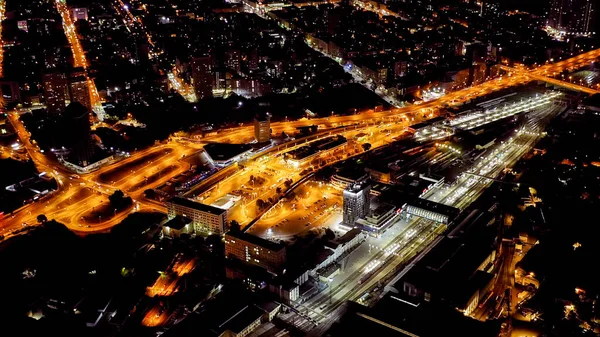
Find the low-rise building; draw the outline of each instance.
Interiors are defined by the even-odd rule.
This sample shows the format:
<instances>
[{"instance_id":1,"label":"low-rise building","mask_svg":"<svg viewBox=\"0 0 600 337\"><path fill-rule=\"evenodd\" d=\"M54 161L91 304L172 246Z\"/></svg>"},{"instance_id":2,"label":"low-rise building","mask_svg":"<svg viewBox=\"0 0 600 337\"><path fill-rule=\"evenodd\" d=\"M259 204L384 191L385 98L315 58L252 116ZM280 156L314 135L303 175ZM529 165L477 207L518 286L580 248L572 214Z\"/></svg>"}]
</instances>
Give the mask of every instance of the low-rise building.
<instances>
[{"instance_id":1,"label":"low-rise building","mask_svg":"<svg viewBox=\"0 0 600 337\"><path fill-rule=\"evenodd\" d=\"M189 199L180 197L174 197L166 202L169 220L179 216L190 218L193 228L193 233L196 234L205 233L209 235L214 234L222 234L226 232L228 228L227 215L227 210L212 206L199 203Z\"/></svg>"},{"instance_id":2,"label":"low-rise building","mask_svg":"<svg viewBox=\"0 0 600 337\"><path fill-rule=\"evenodd\" d=\"M181 216L176 216L169 220L163 225L162 232L163 236L172 239L179 238L181 234L189 234L193 232L192 220L189 218Z\"/></svg>"},{"instance_id":3,"label":"low-rise building","mask_svg":"<svg viewBox=\"0 0 600 337\"><path fill-rule=\"evenodd\" d=\"M386 165L371 163L369 166L365 167L365 170L374 181L385 183L391 183L393 176L393 170Z\"/></svg>"},{"instance_id":4,"label":"low-rise building","mask_svg":"<svg viewBox=\"0 0 600 337\"><path fill-rule=\"evenodd\" d=\"M385 232L385 230L391 226L396 218L400 216L400 209L392 205L388 204L382 204L374 209L371 214L362 219L356 220L357 227L373 236L378 237Z\"/></svg>"}]
</instances>

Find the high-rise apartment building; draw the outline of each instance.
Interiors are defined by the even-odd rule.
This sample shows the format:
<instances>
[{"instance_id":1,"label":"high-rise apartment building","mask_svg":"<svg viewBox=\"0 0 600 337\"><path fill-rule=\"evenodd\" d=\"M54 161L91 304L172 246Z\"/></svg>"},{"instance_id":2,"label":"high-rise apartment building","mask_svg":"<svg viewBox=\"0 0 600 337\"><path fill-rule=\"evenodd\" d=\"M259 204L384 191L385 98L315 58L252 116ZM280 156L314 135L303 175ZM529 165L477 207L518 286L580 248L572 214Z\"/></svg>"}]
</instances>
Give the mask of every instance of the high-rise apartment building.
<instances>
[{"instance_id":1,"label":"high-rise apartment building","mask_svg":"<svg viewBox=\"0 0 600 337\"><path fill-rule=\"evenodd\" d=\"M70 79L69 83L69 87L71 102L78 102L84 106L88 111L92 111L92 106L90 92L89 84L87 80L84 76L78 76Z\"/></svg>"},{"instance_id":2,"label":"high-rise apartment building","mask_svg":"<svg viewBox=\"0 0 600 337\"><path fill-rule=\"evenodd\" d=\"M191 60L192 80L197 99L202 99L212 97L213 82L213 78L211 70L211 59L208 55L203 57L196 57Z\"/></svg>"},{"instance_id":3,"label":"high-rise apartment building","mask_svg":"<svg viewBox=\"0 0 600 337\"><path fill-rule=\"evenodd\" d=\"M257 115L254 120L254 126L255 138L258 143L264 143L269 142L271 138L270 116L269 112L261 116Z\"/></svg>"},{"instance_id":4,"label":"high-rise apartment building","mask_svg":"<svg viewBox=\"0 0 600 337\"><path fill-rule=\"evenodd\" d=\"M358 219L369 215L370 211L370 192L371 186L367 180L362 180L349 184L343 192L343 224L349 226L353 226Z\"/></svg>"},{"instance_id":5,"label":"high-rise apartment building","mask_svg":"<svg viewBox=\"0 0 600 337\"><path fill-rule=\"evenodd\" d=\"M598 0L551 0L547 24L552 28L564 32L568 35L581 36L591 35L595 32L597 12L598 8Z\"/></svg>"},{"instance_id":6,"label":"high-rise apartment building","mask_svg":"<svg viewBox=\"0 0 600 337\"><path fill-rule=\"evenodd\" d=\"M43 75L43 90L48 112L54 114L62 113L70 100L68 82L66 74L62 73L48 73Z\"/></svg>"}]
</instances>

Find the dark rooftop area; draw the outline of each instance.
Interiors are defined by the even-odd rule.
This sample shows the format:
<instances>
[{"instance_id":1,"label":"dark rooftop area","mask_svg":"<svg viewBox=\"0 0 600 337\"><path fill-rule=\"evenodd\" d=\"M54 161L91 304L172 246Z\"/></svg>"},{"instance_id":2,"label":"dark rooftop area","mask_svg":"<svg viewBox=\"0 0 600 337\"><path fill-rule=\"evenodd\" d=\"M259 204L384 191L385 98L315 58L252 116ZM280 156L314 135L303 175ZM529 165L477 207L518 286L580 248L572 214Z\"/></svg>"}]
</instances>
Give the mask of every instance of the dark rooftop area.
<instances>
[{"instance_id":1,"label":"dark rooftop area","mask_svg":"<svg viewBox=\"0 0 600 337\"><path fill-rule=\"evenodd\" d=\"M447 118L440 116L427 120L427 121L411 125L410 128L414 130L418 130L432 125L443 121Z\"/></svg>"},{"instance_id":2,"label":"dark rooftop area","mask_svg":"<svg viewBox=\"0 0 600 337\"><path fill-rule=\"evenodd\" d=\"M480 322L467 317L455 310L425 302L415 305L407 303L397 296L388 294L372 309L353 302L349 302L347 311L338 323L333 326L324 336L333 337L355 336L357 331L368 332L368 335L383 337L404 337L411 336L428 337L451 336L488 337L497 336L500 326L500 322ZM436 324L431 324L434 319Z\"/></svg>"},{"instance_id":3,"label":"dark rooftop area","mask_svg":"<svg viewBox=\"0 0 600 337\"><path fill-rule=\"evenodd\" d=\"M237 312L226 321L218 327L223 330L228 330L237 333L241 332L252 323L261 318L264 314L263 310L253 305L248 305Z\"/></svg>"},{"instance_id":4,"label":"dark rooftop area","mask_svg":"<svg viewBox=\"0 0 600 337\"><path fill-rule=\"evenodd\" d=\"M175 217L164 224L164 227L168 227L172 229L180 230L188 224L191 223L191 219L181 216L177 216Z\"/></svg>"},{"instance_id":5,"label":"dark rooftop area","mask_svg":"<svg viewBox=\"0 0 600 337\"><path fill-rule=\"evenodd\" d=\"M263 247L272 251L279 251L286 248L283 245L261 238L257 236L239 231L238 232L234 231L229 231L226 235L243 240L256 245Z\"/></svg>"}]
</instances>

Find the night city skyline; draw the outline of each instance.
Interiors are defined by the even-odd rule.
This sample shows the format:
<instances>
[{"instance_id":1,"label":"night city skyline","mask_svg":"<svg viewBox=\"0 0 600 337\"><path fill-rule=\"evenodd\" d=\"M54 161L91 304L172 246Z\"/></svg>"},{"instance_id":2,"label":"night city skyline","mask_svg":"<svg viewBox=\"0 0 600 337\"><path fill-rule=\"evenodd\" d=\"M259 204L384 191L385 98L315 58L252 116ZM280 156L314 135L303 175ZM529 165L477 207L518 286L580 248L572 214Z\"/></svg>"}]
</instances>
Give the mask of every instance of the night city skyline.
<instances>
[{"instance_id":1,"label":"night city skyline","mask_svg":"<svg viewBox=\"0 0 600 337\"><path fill-rule=\"evenodd\" d=\"M600 280L596 265L600 250L596 220L600 197L600 5L597 0L479 1L475 0L0 0L0 287L4 290L0 306L1 336L181 337L388 336L558 337L600 335Z\"/></svg>"}]
</instances>

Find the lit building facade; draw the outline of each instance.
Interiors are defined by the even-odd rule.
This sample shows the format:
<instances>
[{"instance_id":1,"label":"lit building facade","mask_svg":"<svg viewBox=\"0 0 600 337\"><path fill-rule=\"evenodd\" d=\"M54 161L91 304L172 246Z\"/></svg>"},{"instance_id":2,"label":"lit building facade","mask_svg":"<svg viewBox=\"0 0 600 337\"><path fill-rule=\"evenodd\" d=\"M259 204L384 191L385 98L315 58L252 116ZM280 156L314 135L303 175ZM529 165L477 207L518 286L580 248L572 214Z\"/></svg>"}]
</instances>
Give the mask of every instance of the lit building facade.
<instances>
[{"instance_id":1,"label":"lit building facade","mask_svg":"<svg viewBox=\"0 0 600 337\"><path fill-rule=\"evenodd\" d=\"M89 86L88 82L86 78L82 76L79 76L71 79L69 83L69 87L71 102L77 102L83 105L88 111L92 111L92 106Z\"/></svg>"},{"instance_id":2,"label":"lit building facade","mask_svg":"<svg viewBox=\"0 0 600 337\"><path fill-rule=\"evenodd\" d=\"M266 240L250 234L239 232L233 232L231 231L225 234L225 255L229 258L234 258L247 263L259 266L273 273L277 273L281 271L286 261L286 249L283 245Z\"/></svg>"},{"instance_id":3,"label":"lit building facade","mask_svg":"<svg viewBox=\"0 0 600 337\"><path fill-rule=\"evenodd\" d=\"M68 82L66 74L62 73L49 73L43 75L43 90L48 112L54 114L62 113L70 100Z\"/></svg>"},{"instance_id":4,"label":"lit building facade","mask_svg":"<svg viewBox=\"0 0 600 337\"><path fill-rule=\"evenodd\" d=\"M211 59L208 55L203 57L199 57L193 58L191 62L192 74L192 78L193 84L197 99L202 99L212 97L213 83L213 77L211 71Z\"/></svg>"},{"instance_id":5,"label":"lit building facade","mask_svg":"<svg viewBox=\"0 0 600 337\"><path fill-rule=\"evenodd\" d=\"M358 219L365 217L370 214L370 191L371 187L367 180L362 180L348 185L343 192L343 224L347 226L353 226Z\"/></svg>"},{"instance_id":6,"label":"lit building facade","mask_svg":"<svg viewBox=\"0 0 600 337\"><path fill-rule=\"evenodd\" d=\"M180 197L175 197L165 202L168 210L168 218L172 219L179 215L191 219L194 233L196 234L205 233L210 235L213 234L222 234L226 232L228 228L227 215L227 210L193 201L189 199Z\"/></svg>"},{"instance_id":7,"label":"lit building facade","mask_svg":"<svg viewBox=\"0 0 600 337\"><path fill-rule=\"evenodd\" d=\"M269 142L271 138L270 116L268 113L262 118L257 116L254 120L254 128L255 138L258 143L264 143Z\"/></svg>"},{"instance_id":8,"label":"lit building facade","mask_svg":"<svg viewBox=\"0 0 600 337\"><path fill-rule=\"evenodd\" d=\"M74 22L78 21L79 20L83 20L87 21L88 19L88 9L86 8L81 7L77 8L72 8L71 11L71 15Z\"/></svg>"}]
</instances>

